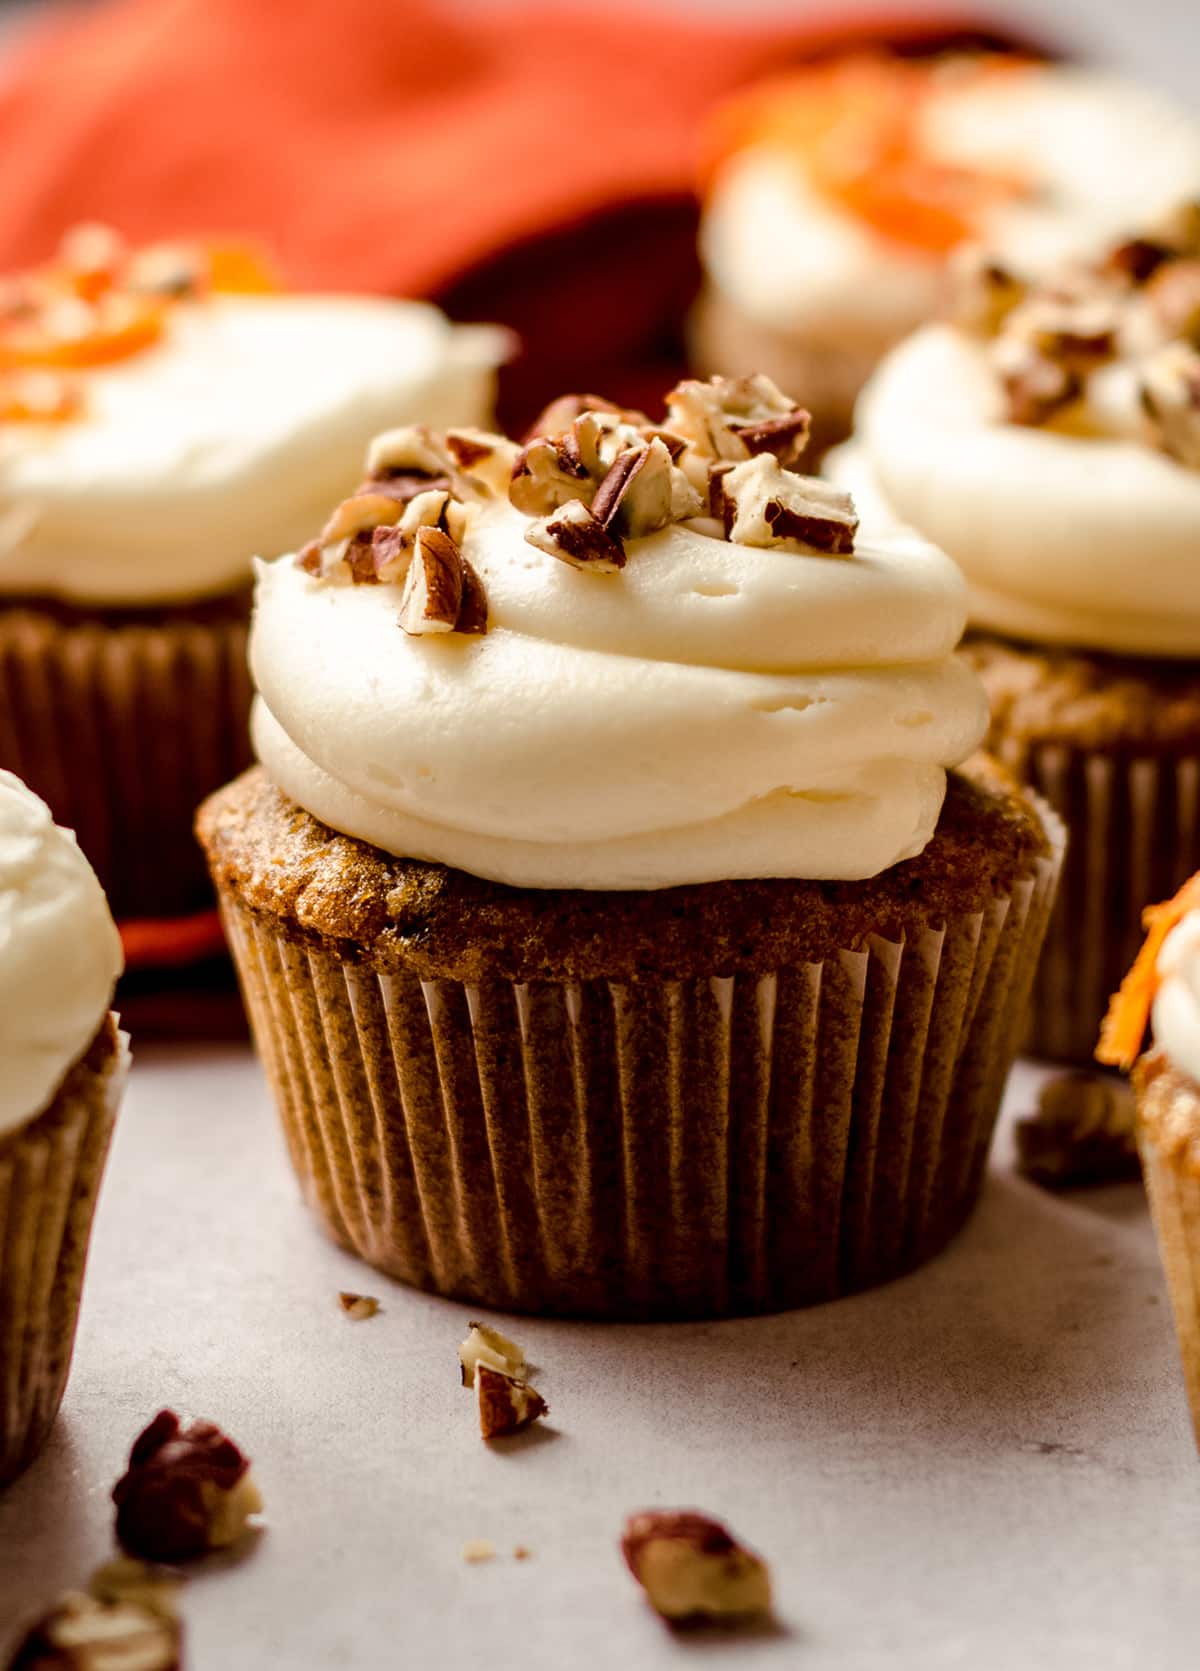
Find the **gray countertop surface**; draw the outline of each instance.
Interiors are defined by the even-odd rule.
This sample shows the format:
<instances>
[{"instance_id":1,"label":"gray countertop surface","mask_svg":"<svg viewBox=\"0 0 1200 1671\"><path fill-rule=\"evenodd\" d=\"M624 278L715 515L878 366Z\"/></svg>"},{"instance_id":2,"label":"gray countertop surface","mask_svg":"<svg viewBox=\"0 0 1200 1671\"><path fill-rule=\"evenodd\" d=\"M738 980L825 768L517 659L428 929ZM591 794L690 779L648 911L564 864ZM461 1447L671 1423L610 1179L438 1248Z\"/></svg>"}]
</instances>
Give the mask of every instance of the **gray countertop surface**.
<instances>
[{"instance_id":1,"label":"gray countertop surface","mask_svg":"<svg viewBox=\"0 0 1200 1671\"><path fill-rule=\"evenodd\" d=\"M0 1642L33 1605L85 1577L111 1550L110 1491L134 1434L162 1404L219 1421L253 1454L270 1524L240 1560L197 1573L183 1595L193 1671L401 1667L562 1671L734 1664L846 1671L1184 1671L1195 1667L1200 1575L1200 1480L1151 1229L1136 1185L1055 1199L1014 1176L1003 1129L981 1210L951 1249L926 1269L876 1292L808 1312L722 1324L622 1327L523 1320L512 1323L552 1407L552 1423L502 1447L479 1442L473 1399L458 1386L456 1354L467 1309L390 1284L325 1242L300 1204L259 1072L247 1048L143 1049L134 1070L101 1206L72 1382L49 1450L0 1500ZM771 1560L778 1594L778 1626L748 1635L672 1636L643 1604L616 1552L623 1517L641 1507L696 1505L724 1518ZM337 1308L342 1287L379 1296L381 1314L353 1324ZM1031 1108L1038 1070L1018 1067L1008 1112ZM464 1563L462 1545L479 1537L497 1545L490 1564Z\"/></svg>"}]
</instances>

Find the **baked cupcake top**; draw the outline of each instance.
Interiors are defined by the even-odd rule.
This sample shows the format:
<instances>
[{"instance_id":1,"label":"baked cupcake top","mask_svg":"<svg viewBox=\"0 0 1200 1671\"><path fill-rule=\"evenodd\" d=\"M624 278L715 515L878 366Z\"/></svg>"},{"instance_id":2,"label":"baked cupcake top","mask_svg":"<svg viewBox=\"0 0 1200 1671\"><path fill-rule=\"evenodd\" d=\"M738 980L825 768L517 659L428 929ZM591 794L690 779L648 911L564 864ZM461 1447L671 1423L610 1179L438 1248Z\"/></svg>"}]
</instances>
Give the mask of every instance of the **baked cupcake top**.
<instances>
[{"instance_id":1,"label":"baked cupcake top","mask_svg":"<svg viewBox=\"0 0 1200 1671\"><path fill-rule=\"evenodd\" d=\"M829 467L833 480L864 485L864 508L877 490L890 514L944 548L965 571L973 623L1021 638L1112 652L1179 657L1200 654L1200 204L1189 204L1147 233L1032 285L989 258L963 268L958 322L926 326L888 355L859 400L856 443ZM873 503L865 511L869 526L882 510Z\"/></svg>"},{"instance_id":2,"label":"baked cupcake top","mask_svg":"<svg viewBox=\"0 0 1200 1671\"><path fill-rule=\"evenodd\" d=\"M122 965L121 944L99 882L71 832L56 826L48 808L10 772L0 770L0 1136L40 1114L73 1064L80 1058L104 1021Z\"/></svg>"},{"instance_id":3,"label":"baked cupcake top","mask_svg":"<svg viewBox=\"0 0 1200 1671\"><path fill-rule=\"evenodd\" d=\"M419 418L438 423L481 420L490 408L494 369L506 352L507 334L488 328L454 328L433 306L361 297L282 295L254 260L238 251L179 245L129 251L112 232L92 226L71 234L50 266L0 284L0 596L52 597L86 605L151 605L197 600L249 584L249 557L292 549L355 477L363 445L382 425Z\"/></svg>"},{"instance_id":4,"label":"baked cupcake top","mask_svg":"<svg viewBox=\"0 0 1200 1671\"><path fill-rule=\"evenodd\" d=\"M939 817L947 769L978 745L987 719L981 686L953 655L964 621L964 585L946 557L913 539L858 543L851 499L793 468L807 437L807 416L764 378L681 383L659 424L591 397L568 397L547 410L525 447L483 432L404 429L378 437L368 457L368 479L297 556L259 566L250 658L259 694L254 720L255 748L274 783L327 825L395 854L435 861L517 887L640 889L745 877L866 878L923 849Z\"/></svg>"},{"instance_id":5,"label":"baked cupcake top","mask_svg":"<svg viewBox=\"0 0 1200 1671\"><path fill-rule=\"evenodd\" d=\"M864 55L807 66L750 89L719 114L710 137L710 186L700 242L715 287L745 315L772 331L798 329L860 340L894 340L939 312L943 261L963 241L982 241L1019 270L1044 271L1067 258L1090 253L1140 219L1155 216L1200 186L1200 124L1161 95L1101 72L985 54L920 60Z\"/></svg>"}]
</instances>

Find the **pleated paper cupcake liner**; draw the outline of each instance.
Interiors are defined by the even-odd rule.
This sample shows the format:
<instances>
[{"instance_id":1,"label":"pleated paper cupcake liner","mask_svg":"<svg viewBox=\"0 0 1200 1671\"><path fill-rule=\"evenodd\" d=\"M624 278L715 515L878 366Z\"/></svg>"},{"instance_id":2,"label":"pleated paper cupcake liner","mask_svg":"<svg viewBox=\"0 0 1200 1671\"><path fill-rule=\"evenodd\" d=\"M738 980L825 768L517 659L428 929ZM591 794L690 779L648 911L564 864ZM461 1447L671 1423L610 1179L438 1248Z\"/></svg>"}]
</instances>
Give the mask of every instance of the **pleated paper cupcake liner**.
<instances>
[{"instance_id":1,"label":"pleated paper cupcake liner","mask_svg":"<svg viewBox=\"0 0 1200 1671\"><path fill-rule=\"evenodd\" d=\"M206 869L192 833L193 812L203 797L249 763L248 718L252 691L246 658L248 622L234 610L208 618L164 615L149 624L60 619L35 609L0 608L0 765L13 771L49 803L57 821L74 830L118 917L182 916L212 900Z\"/></svg>"},{"instance_id":2,"label":"pleated paper cupcake liner","mask_svg":"<svg viewBox=\"0 0 1200 1671\"><path fill-rule=\"evenodd\" d=\"M1169 1289L1177 1338L1197 1446L1200 1450L1200 1179L1181 1169L1174 1159L1165 1156L1143 1134L1139 1143L1144 1177L1161 1259Z\"/></svg>"},{"instance_id":3,"label":"pleated paper cupcake liner","mask_svg":"<svg viewBox=\"0 0 1200 1671\"><path fill-rule=\"evenodd\" d=\"M256 1036L304 1194L330 1236L391 1276L449 1296L503 1309L607 1318L714 1316L774 1310L821 1301L899 1274L937 1251L963 1222L975 1199L1061 861L1064 833L1051 812L1041 808L1054 851L1029 877L982 909L900 943L876 939L818 962L735 977L466 983L377 970L325 944L313 944L224 891L221 904Z\"/></svg>"},{"instance_id":4,"label":"pleated paper cupcake liner","mask_svg":"<svg viewBox=\"0 0 1200 1671\"><path fill-rule=\"evenodd\" d=\"M1101 1022L1110 997L1133 962L1143 939L1141 915L1147 905L1171 896L1200 866L1200 757L1124 758L1056 745L1044 745L1007 763L1057 810L1071 835L1067 856L1034 987L1029 1051L1049 1059L1091 1065ZM1002 761L1009 755L1002 736L993 746Z\"/></svg>"},{"instance_id":5,"label":"pleated paper cupcake liner","mask_svg":"<svg viewBox=\"0 0 1200 1671\"><path fill-rule=\"evenodd\" d=\"M127 1041L111 1015L86 1057L70 1071L52 1104L32 1122L0 1140L0 1484L7 1482L32 1461L45 1442L61 1404L69 1372L94 1211L128 1063Z\"/></svg>"}]
</instances>

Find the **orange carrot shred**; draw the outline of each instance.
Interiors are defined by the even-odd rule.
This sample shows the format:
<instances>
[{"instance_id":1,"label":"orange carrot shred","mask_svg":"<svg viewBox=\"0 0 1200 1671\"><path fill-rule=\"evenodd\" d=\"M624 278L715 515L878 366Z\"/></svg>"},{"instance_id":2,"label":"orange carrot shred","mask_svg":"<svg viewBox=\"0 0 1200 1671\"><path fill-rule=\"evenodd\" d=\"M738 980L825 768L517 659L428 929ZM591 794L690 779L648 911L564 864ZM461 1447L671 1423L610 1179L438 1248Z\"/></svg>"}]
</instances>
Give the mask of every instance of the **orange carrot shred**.
<instances>
[{"instance_id":1,"label":"orange carrot shred","mask_svg":"<svg viewBox=\"0 0 1200 1671\"><path fill-rule=\"evenodd\" d=\"M1147 908L1143 914L1143 925L1147 931L1147 937L1133 965L1109 1003L1095 1054L1100 1063L1129 1070L1139 1054L1149 1021L1152 1004L1160 982L1157 967L1158 957L1166 937L1181 919L1191 911L1200 908L1200 877L1199 873L1187 882L1171 900Z\"/></svg>"}]
</instances>

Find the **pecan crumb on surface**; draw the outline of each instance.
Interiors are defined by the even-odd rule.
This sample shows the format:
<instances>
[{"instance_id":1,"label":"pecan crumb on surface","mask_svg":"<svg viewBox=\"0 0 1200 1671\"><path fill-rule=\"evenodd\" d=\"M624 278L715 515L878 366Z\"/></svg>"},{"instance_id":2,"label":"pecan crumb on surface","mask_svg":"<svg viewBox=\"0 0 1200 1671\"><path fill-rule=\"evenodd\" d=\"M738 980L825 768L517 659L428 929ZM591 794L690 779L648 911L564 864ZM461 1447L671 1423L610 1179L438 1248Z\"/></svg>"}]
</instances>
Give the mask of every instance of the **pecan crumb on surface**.
<instances>
[{"instance_id":1,"label":"pecan crumb on surface","mask_svg":"<svg viewBox=\"0 0 1200 1671\"><path fill-rule=\"evenodd\" d=\"M475 1383L481 1435L485 1440L509 1436L526 1428L549 1413L549 1408L539 1393L527 1382L480 1362L475 1369Z\"/></svg>"},{"instance_id":2,"label":"pecan crumb on surface","mask_svg":"<svg viewBox=\"0 0 1200 1671\"><path fill-rule=\"evenodd\" d=\"M178 1671L182 1663L182 1628L177 1616L128 1600L106 1601L87 1594L72 1592L63 1595L25 1634L8 1663L8 1671Z\"/></svg>"},{"instance_id":3,"label":"pecan crumb on surface","mask_svg":"<svg viewBox=\"0 0 1200 1671\"><path fill-rule=\"evenodd\" d=\"M739 1543L722 1523L694 1510L648 1510L629 1517L620 1544L627 1566L657 1612L670 1623L681 1624L695 1621L748 1619L769 1612L772 1600L769 1570L762 1558Z\"/></svg>"},{"instance_id":4,"label":"pecan crumb on surface","mask_svg":"<svg viewBox=\"0 0 1200 1671\"><path fill-rule=\"evenodd\" d=\"M527 1378L529 1368L522 1348L499 1331L482 1322L471 1321L469 1334L459 1347L462 1386L474 1387L477 1365L483 1364L517 1379Z\"/></svg>"},{"instance_id":5,"label":"pecan crumb on surface","mask_svg":"<svg viewBox=\"0 0 1200 1671\"><path fill-rule=\"evenodd\" d=\"M1037 1112L1016 1122L1017 1170L1048 1189L1071 1189L1133 1180L1141 1176L1135 1135L1135 1103L1133 1090L1127 1082L1113 1075L1084 1071L1072 1071L1049 1078L1041 1088Z\"/></svg>"},{"instance_id":6,"label":"pecan crumb on surface","mask_svg":"<svg viewBox=\"0 0 1200 1671\"><path fill-rule=\"evenodd\" d=\"M380 1302L373 1296L342 1291L338 1296L340 1308L347 1317L355 1321L366 1320L378 1314L380 1310Z\"/></svg>"},{"instance_id":7,"label":"pecan crumb on surface","mask_svg":"<svg viewBox=\"0 0 1200 1671\"><path fill-rule=\"evenodd\" d=\"M250 1517L262 1511L262 1501L245 1456L231 1439L212 1422L198 1421L184 1429L175 1413L164 1409L134 1442L127 1471L114 1488L117 1540L128 1553L156 1562L188 1559L237 1542L247 1530Z\"/></svg>"},{"instance_id":8,"label":"pecan crumb on surface","mask_svg":"<svg viewBox=\"0 0 1200 1671\"><path fill-rule=\"evenodd\" d=\"M479 1564L491 1561L496 1556L496 1549L494 1543L486 1539L473 1539L467 1541L462 1548L462 1559L469 1564Z\"/></svg>"},{"instance_id":9,"label":"pecan crumb on surface","mask_svg":"<svg viewBox=\"0 0 1200 1671\"><path fill-rule=\"evenodd\" d=\"M518 1561L525 1561L532 1558L532 1550L523 1545L516 1545L513 1550L513 1558Z\"/></svg>"}]
</instances>

